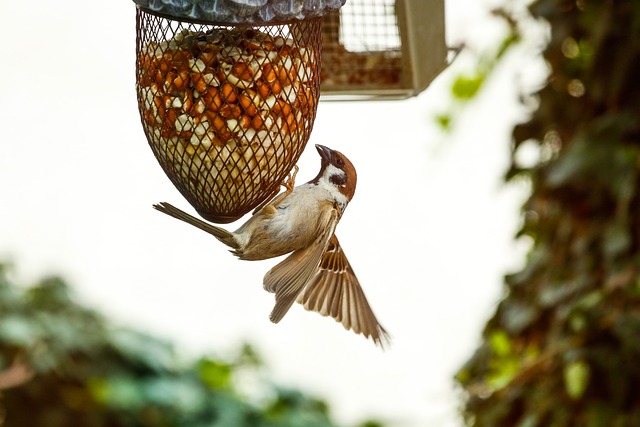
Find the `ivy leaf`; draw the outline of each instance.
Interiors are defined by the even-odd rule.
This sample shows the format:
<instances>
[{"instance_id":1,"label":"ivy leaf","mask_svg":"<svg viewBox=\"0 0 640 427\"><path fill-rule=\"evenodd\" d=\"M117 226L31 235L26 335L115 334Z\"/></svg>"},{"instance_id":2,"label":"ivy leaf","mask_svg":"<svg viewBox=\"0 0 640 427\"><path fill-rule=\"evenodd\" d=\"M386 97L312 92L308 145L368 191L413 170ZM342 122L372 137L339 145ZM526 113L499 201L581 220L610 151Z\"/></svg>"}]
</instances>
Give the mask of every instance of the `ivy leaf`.
<instances>
[{"instance_id":1,"label":"ivy leaf","mask_svg":"<svg viewBox=\"0 0 640 427\"><path fill-rule=\"evenodd\" d=\"M474 98L481 87L485 80L485 76L480 74L469 76L460 75L455 81L452 86L452 93L455 98L463 100L468 100Z\"/></svg>"},{"instance_id":2,"label":"ivy leaf","mask_svg":"<svg viewBox=\"0 0 640 427\"><path fill-rule=\"evenodd\" d=\"M630 247L632 243L629 229L627 225L619 222L614 222L607 227L604 231L604 246L603 248L606 255L611 258L622 254Z\"/></svg>"},{"instance_id":3,"label":"ivy leaf","mask_svg":"<svg viewBox=\"0 0 640 427\"><path fill-rule=\"evenodd\" d=\"M503 330L499 330L492 333L489 339L491 348L496 356L503 357L508 356L511 352L511 342L507 334Z\"/></svg>"},{"instance_id":4,"label":"ivy leaf","mask_svg":"<svg viewBox=\"0 0 640 427\"><path fill-rule=\"evenodd\" d=\"M572 399L577 400L581 398L588 387L590 376L590 366L583 360L577 360L570 363L564 367L563 374L565 389L567 393Z\"/></svg>"},{"instance_id":5,"label":"ivy leaf","mask_svg":"<svg viewBox=\"0 0 640 427\"><path fill-rule=\"evenodd\" d=\"M229 364L208 358L202 358L198 364L197 370L200 378L203 382L212 389L222 389L230 387L231 381L232 368Z\"/></svg>"},{"instance_id":6,"label":"ivy leaf","mask_svg":"<svg viewBox=\"0 0 640 427\"><path fill-rule=\"evenodd\" d=\"M437 124L439 125L442 130L446 131L450 131L452 127L452 119L451 114L447 113L443 113L436 115L435 119Z\"/></svg>"},{"instance_id":7,"label":"ivy leaf","mask_svg":"<svg viewBox=\"0 0 640 427\"><path fill-rule=\"evenodd\" d=\"M41 330L39 326L26 317L14 315L3 318L0 322L0 341L8 344L27 347L32 345L40 338Z\"/></svg>"}]
</instances>

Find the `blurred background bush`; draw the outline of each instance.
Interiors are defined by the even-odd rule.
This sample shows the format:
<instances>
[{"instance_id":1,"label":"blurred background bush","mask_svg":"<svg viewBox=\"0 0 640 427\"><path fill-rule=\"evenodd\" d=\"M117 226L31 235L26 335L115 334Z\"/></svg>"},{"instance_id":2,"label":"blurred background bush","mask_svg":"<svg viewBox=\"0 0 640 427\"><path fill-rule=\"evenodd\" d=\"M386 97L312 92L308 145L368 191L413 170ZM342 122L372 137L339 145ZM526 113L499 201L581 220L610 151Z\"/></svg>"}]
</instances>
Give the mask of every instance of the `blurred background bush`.
<instances>
[{"instance_id":1,"label":"blurred background bush","mask_svg":"<svg viewBox=\"0 0 640 427\"><path fill-rule=\"evenodd\" d=\"M87 427L254 426L333 426L327 406L322 400L307 396L300 391L280 388L270 383L263 374L264 368L259 357L249 345L242 347L230 361L208 355L193 361L182 361L170 344L133 330L114 327L100 314L75 302L71 291L63 279L56 277L45 278L30 286L11 282L11 266L0 264L0 398L0 425L8 427L57 427L80 426ZM243 393L237 385L241 378L254 384L259 393ZM376 426L376 422L370 421L362 425Z\"/></svg>"},{"instance_id":2,"label":"blurred background bush","mask_svg":"<svg viewBox=\"0 0 640 427\"><path fill-rule=\"evenodd\" d=\"M512 163L507 180L529 179L533 192L523 208L523 225L519 236L527 236L534 242L525 267L520 272L507 276L503 299L484 331L482 344L457 377L465 392L464 414L468 426L521 427L552 426L627 427L640 425L640 214L640 7L638 1L538 0L529 7L534 18L550 23L550 40L543 53L551 72L547 83L534 97L538 107L529 121L514 128ZM521 29L517 18L501 10L514 35L508 40L517 40ZM538 153L533 165L523 165L521 153L525 149Z\"/></svg>"}]
</instances>

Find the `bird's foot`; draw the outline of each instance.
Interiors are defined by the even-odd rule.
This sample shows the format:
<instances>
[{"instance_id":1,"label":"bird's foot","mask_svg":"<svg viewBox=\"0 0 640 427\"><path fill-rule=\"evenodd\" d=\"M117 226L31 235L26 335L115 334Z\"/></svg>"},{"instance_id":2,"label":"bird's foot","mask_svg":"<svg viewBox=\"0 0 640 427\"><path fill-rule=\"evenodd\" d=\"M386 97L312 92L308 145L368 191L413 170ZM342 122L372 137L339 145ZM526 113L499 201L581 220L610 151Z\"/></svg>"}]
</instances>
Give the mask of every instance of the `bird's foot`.
<instances>
[{"instance_id":1,"label":"bird's foot","mask_svg":"<svg viewBox=\"0 0 640 427\"><path fill-rule=\"evenodd\" d=\"M283 194L287 195L290 194L293 190L295 186L295 178L300 168L296 165L294 165L294 167L285 180L281 185L285 188L285 193Z\"/></svg>"},{"instance_id":2,"label":"bird's foot","mask_svg":"<svg viewBox=\"0 0 640 427\"><path fill-rule=\"evenodd\" d=\"M294 168L287 177L281 184L285 189L285 191L272 198L268 198L257 207L255 209L253 212L254 215L268 204L276 204L280 202L292 192L295 186L295 178L299 170L298 166L294 164Z\"/></svg>"}]
</instances>

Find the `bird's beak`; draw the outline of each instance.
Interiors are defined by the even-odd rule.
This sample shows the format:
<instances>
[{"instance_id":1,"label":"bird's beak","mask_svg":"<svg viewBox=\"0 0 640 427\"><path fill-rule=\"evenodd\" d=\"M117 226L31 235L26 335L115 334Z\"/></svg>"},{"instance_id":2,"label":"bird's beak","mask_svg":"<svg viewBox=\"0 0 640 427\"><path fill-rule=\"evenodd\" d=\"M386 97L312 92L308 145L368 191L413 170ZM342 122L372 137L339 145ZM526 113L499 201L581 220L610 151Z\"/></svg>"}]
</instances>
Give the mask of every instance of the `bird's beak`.
<instances>
[{"instance_id":1,"label":"bird's beak","mask_svg":"<svg viewBox=\"0 0 640 427\"><path fill-rule=\"evenodd\" d=\"M330 162L331 158L331 151L332 150L327 147L322 145L316 144L315 146L322 159L328 162Z\"/></svg>"}]
</instances>

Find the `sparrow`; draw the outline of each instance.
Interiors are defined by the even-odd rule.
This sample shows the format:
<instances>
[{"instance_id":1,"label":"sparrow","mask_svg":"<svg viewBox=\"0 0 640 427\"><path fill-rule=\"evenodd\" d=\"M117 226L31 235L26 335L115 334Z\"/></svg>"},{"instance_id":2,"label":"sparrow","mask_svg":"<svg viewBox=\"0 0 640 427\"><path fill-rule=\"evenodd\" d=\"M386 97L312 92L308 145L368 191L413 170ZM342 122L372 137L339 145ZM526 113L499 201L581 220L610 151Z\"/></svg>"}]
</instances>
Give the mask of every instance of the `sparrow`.
<instances>
[{"instance_id":1,"label":"sparrow","mask_svg":"<svg viewBox=\"0 0 640 427\"><path fill-rule=\"evenodd\" d=\"M263 281L264 289L275 294L275 304L269 319L277 324L297 300L305 309L332 317L346 328L373 340L377 345L384 347L389 340L389 335L376 318L354 272L335 234L336 227L355 192L357 176L354 166L344 154L321 145L315 145L322 161L320 171L314 179L299 186L295 186L296 167L284 184L285 190L265 205L256 209L251 217L235 231L231 232L201 220L165 202L152 206L159 211L188 223L210 234L229 247L231 252L241 260L263 260L287 254L291 254L265 274Z\"/></svg>"}]
</instances>

